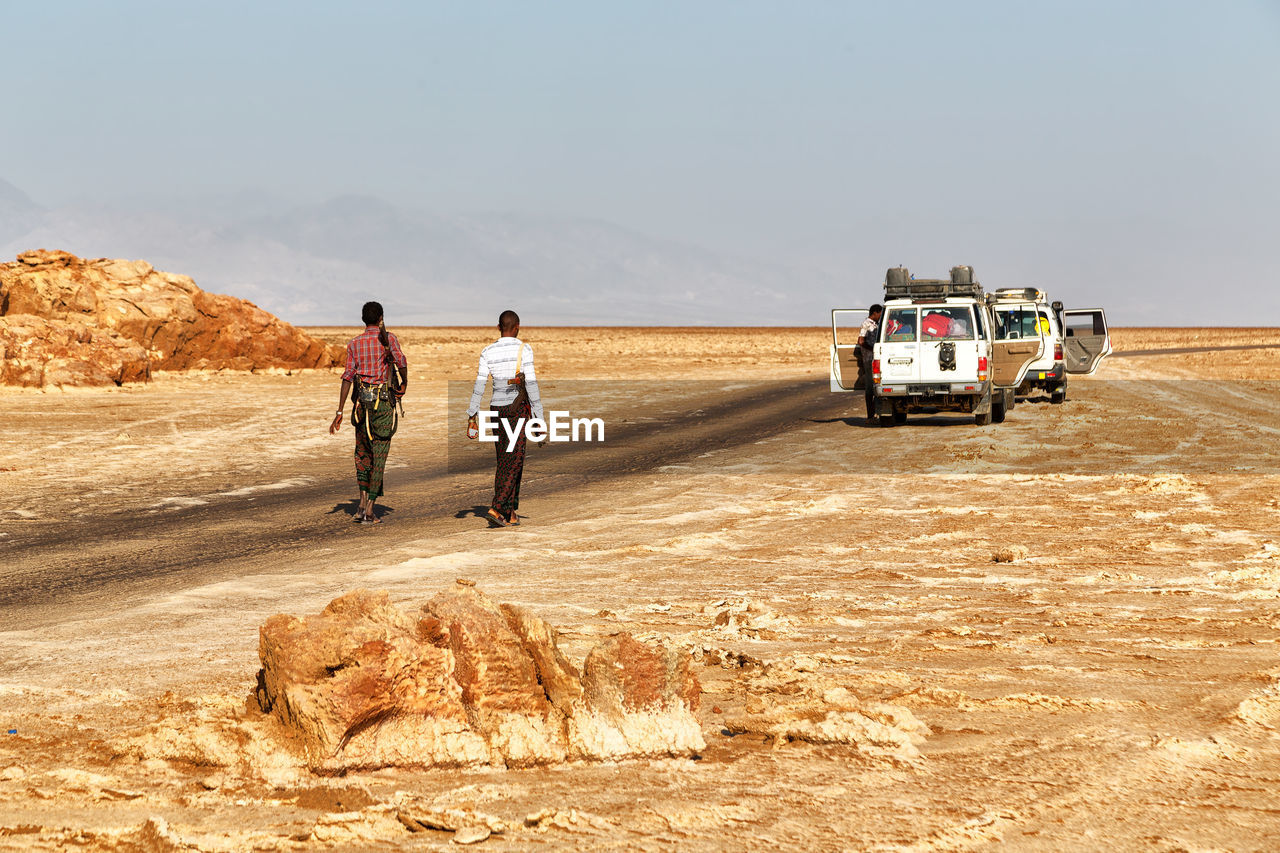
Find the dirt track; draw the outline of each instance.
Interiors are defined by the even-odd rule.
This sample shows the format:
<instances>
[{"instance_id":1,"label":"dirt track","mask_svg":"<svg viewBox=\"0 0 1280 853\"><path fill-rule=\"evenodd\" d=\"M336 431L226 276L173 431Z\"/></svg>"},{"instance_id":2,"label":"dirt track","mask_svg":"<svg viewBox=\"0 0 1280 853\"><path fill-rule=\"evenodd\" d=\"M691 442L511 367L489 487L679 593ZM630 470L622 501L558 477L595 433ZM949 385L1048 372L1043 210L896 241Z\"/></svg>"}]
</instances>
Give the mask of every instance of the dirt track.
<instances>
[{"instance_id":1,"label":"dirt track","mask_svg":"<svg viewBox=\"0 0 1280 853\"><path fill-rule=\"evenodd\" d=\"M330 456L322 467L311 461L288 472L283 482L246 502L243 494L214 493L191 505L178 498L166 512L129 510L83 513L67 518L33 519L9 533L4 542L14 564L0 598L9 625L22 628L65 619L68 608L117 606L164 589L176 589L238 577L246 571L287 571L293 561L307 562L317 548L329 548L344 559L355 559L368 547L359 530L334 521L350 519L355 501L333 500L346 487L348 460ZM580 490L592 482L636 471L650 471L786 431L816 413L840 414L845 402L829 394L825 382L776 380L742 385L730 393L700 383L696 399L677 401L659 397L655 407L630 409L632 424L611 417L607 443L548 445L529 466L531 475L541 474L537 488L540 499ZM379 534L379 547L391 548L424 536L475 525L456 523L474 509L478 486L492 470L491 455L465 451L461 460L396 473L393 499L383 501L381 517L390 524ZM413 433L410 419L395 452L416 460L440 455L430 436ZM723 430L720 423L736 423L739 429ZM254 524L264 516L270 524Z\"/></svg>"},{"instance_id":2,"label":"dirt track","mask_svg":"<svg viewBox=\"0 0 1280 853\"><path fill-rule=\"evenodd\" d=\"M412 363L424 370L412 420L394 447L385 525L371 530L347 523L347 441L322 434L337 386L333 376L164 377L148 389L7 397L37 406L63 468L34 466L15 435L4 439L0 478L16 501L0 531L6 553L0 686L6 735L0 750L0 848L108 847L157 835L152 815L168 821L167 837L208 849L305 849L317 823L408 791L497 815L517 826L485 847L521 849L1271 849L1280 833L1280 661L1280 539L1280 386L1273 379L1277 330L1131 330L1098 380L1073 383L1067 405L1023 401L1003 425L980 428L959 417L921 417L895 429L866 429L853 417L860 399L825 394L821 331L546 331L533 338L549 389L559 379L573 410L601 406L636 441L533 459L520 530L486 531L470 510L485 500L486 458L446 460L443 376L465 378L480 331L406 332ZM702 760L503 771L384 772L342 779L264 779L182 762L120 756L119 740L158 719L214 728L234 719L256 671L256 627L271 612L309 613L353 586L388 588L399 601L423 600L463 574L497 600L523 603L559 626L571 658L612 630L668 635L699 656L707 751ZM724 735L726 719L837 689L906 709L929 728L917 752ZM353 819L367 849L448 846L448 838L382 834ZM675 381L639 404L616 383L652 375ZM559 829L522 827L523 817L547 808L579 813ZM713 617L728 607L744 618L716 627ZM567 381L607 362L596 383ZM1015 562L993 562L994 553L1022 545Z\"/></svg>"}]
</instances>

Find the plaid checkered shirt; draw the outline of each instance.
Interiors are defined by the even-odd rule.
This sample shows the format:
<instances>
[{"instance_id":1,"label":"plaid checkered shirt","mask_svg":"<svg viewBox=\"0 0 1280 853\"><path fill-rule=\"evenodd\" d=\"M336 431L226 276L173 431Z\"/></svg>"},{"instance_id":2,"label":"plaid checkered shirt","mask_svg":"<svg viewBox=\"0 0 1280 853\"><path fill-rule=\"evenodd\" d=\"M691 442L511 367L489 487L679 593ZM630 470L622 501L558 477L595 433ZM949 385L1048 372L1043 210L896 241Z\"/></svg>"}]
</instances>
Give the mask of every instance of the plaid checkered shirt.
<instances>
[{"instance_id":1,"label":"plaid checkered shirt","mask_svg":"<svg viewBox=\"0 0 1280 853\"><path fill-rule=\"evenodd\" d=\"M358 336L351 340L347 346L346 366L342 377L343 381L352 381L358 374L364 383L375 384L386 382L388 378L388 368L384 360L384 347L379 339L380 327L376 325L370 325ZM407 361L394 334L388 332L389 347L397 366L404 369L407 365Z\"/></svg>"}]
</instances>

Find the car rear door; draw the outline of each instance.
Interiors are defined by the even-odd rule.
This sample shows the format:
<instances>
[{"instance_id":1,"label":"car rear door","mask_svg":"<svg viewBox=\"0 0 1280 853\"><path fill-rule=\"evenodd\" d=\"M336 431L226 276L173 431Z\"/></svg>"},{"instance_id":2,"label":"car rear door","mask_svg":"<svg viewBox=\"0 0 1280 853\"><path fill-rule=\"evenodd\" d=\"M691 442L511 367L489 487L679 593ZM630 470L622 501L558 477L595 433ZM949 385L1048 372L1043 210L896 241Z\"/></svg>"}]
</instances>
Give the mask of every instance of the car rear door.
<instances>
[{"instance_id":1,"label":"car rear door","mask_svg":"<svg viewBox=\"0 0 1280 853\"><path fill-rule=\"evenodd\" d=\"M857 341L862 323L868 315L868 309L831 309L832 338L829 375L831 392L843 392L862 391L861 386L856 386L860 371L857 350Z\"/></svg>"},{"instance_id":2,"label":"car rear door","mask_svg":"<svg viewBox=\"0 0 1280 853\"><path fill-rule=\"evenodd\" d=\"M1045 346L1038 327L1037 306L1030 302L1022 303L1000 302L996 311L996 321L993 325L994 337L992 345L991 376L993 385L1000 388L1016 388L1022 381L1030 364L1043 355Z\"/></svg>"},{"instance_id":3,"label":"car rear door","mask_svg":"<svg viewBox=\"0 0 1280 853\"><path fill-rule=\"evenodd\" d=\"M934 305L920 305L920 334L918 379L927 384L947 385L957 382L973 382L979 374L979 336L976 330L982 327L975 322L973 311L978 305L967 303L941 303Z\"/></svg>"},{"instance_id":4,"label":"car rear door","mask_svg":"<svg viewBox=\"0 0 1280 853\"><path fill-rule=\"evenodd\" d=\"M875 353L880 363L882 386L895 387L912 384L920 380L919 309L912 305L889 305L882 320L882 332Z\"/></svg>"},{"instance_id":5,"label":"car rear door","mask_svg":"<svg viewBox=\"0 0 1280 853\"><path fill-rule=\"evenodd\" d=\"M1112 353L1108 329L1103 308L1067 310L1063 312L1063 344L1065 369L1068 374L1087 375L1094 373L1103 358Z\"/></svg>"}]
</instances>

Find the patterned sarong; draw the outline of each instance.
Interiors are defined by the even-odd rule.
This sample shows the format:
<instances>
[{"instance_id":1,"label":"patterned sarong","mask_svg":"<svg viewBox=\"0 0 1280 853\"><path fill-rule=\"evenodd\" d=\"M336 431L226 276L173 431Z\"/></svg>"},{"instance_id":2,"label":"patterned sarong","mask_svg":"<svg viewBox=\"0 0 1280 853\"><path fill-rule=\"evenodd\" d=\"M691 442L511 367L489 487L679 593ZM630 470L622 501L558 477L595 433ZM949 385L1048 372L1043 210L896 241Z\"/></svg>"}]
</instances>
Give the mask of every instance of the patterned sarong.
<instances>
[{"instance_id":1,"label":"patterned sarong","mask_svg":"<svg viewBox=\"0 0 1280 853\"><path fill-rule=\"evenodd\" d=\"M354 455L357 482L361 492L372 498L382 497L385 466L396 422L396 412L394 405L384 400L375 408L359 405L353 411L351 422L357 435Z\"/></svg>"},{"instance_id":2,"label":"patterned sarong","mask_svg":"<svg viewBox=\"0 0 1280 853\"><path fill-rule=\"evenodd\" d=\"M497 453L494 496L491 507L508 518L518 510L520 486L526 451L526 439L522 425L514 449L508 452L507 447L509 441L507 427L514 431L521 418L528 419L531 414L530 405L527 395L522 394L509 405L492 410L508 427L498 426L499 439L495 445Z\"/></svg>"}]
</instances>

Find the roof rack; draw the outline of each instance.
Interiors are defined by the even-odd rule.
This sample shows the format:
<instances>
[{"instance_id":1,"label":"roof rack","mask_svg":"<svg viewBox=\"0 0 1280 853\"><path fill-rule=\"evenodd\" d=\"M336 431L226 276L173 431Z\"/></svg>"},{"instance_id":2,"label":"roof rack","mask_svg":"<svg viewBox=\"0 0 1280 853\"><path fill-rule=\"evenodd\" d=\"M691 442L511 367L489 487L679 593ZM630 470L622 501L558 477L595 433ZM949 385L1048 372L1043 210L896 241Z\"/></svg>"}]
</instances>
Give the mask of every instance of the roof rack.
<instances>
[{"instance_id":1,"label":"roof rack","mask_svg":"<svg viewBox=\"0 0 1280 853\"><path fill-rule=\"evenodd\" d=\"M1038 302L1043 300L1044 296L1043 292L1035 288L1000 288L987 295L987 301L990 302L1001 299L1018 299L1031 302Z\"/></svg>"},{"instance_id":2,"label":"roof rack","mask_svg":"<svg viewBox=\"0 0 1280 853\"><path fill-rule=\"evenodd\" d=\"M972 267L966 266L952 267L950 279L913 279L906 268L898 267L887 270L885 282L885 298L941 298L952 296L983 298L983 291L980 283L974 280Z\"/></svg>"}]
</instances>

